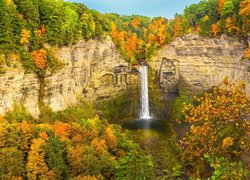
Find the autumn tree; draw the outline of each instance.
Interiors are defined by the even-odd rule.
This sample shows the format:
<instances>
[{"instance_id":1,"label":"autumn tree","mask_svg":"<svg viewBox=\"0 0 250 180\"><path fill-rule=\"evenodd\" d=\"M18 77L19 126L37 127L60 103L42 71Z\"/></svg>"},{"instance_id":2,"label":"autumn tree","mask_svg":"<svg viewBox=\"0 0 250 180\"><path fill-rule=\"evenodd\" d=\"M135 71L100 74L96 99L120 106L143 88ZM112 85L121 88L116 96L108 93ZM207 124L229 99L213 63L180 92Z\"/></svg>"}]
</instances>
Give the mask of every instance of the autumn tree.
<instances>
[{"instance_id":1,"label":"autumn tree","mask_svg":"<svg viewBox=\"0 0 250 180\"><path fill-rule=\"evenodd\" d=\"M46 55L47 53L45 49L41 49L37 51L34 51L31 53L33 61L35 62L35 64L38 69L45 69L47 66L47 59Z\"/></svg>"},{"instance_id":2,"label":"autumn tree","mask_svg":"<svg viewBox=\"0 0 250 180\"><path fill-rule=\"evenodd\" d=\"M243 0L240 4L240 9L239 14L245 16L250 16L250 1L248 0Z\"/></svg>"},{"instance_id":3,"label":"autumn tree","mask_svg":"<svg viewBox=\"0 0 250 180\"><path fill-rule=\"evenodd\" d=\"M27 177L30 179L45 178L48 174L49 170L46 164L45 157L45 142L43 139L39 138L37 139L33 139L30 150L28 154L28 161L26 165L27 171Z\"/></svg>"},{"instance_id":4,"label":"autumn tree","mask_svg":"<svg viewBox=\"0 0 250 180\"><path fill-rule=\"evenodd\" d=\"M191 124L190 130L187 133L180 141L181 146L184 150L183 157L185 163L191 165L204 160L204 154L207 154L213 158L218 157L229 157L231 158L240 156L243 150L246 151L250 148L247 142L247 122L246 117L250 114L249 100L244 91L245 84L243 83L239 85L235 84L231 86L225 78L225 87L221 88L214 88L212 93L205 93L204 97L193 97L199 105L195 106L192 104L186 105L184 112L186 112L185 121Z\"/></svg>"},{"instance_id":5,"label":"autumn tree","mask_svg":"<svg viewBox=\"0 0 250 180\"><path fill-rule=\"evenodd\" d=\"M173 28L174 37L178 37L182 35L182 22L180 17L178 16L177 15L174 19L174 23Z\"/></svg>"},{"instance_id":6,"label":"autumn tree","mask_svg":"<svg viewBox=\"0 0 250 180\"><path fill-rule=\"evenodd\" d=\"M131 36L131 34L126 34L126 40L124 46L124 48L129 59L134 62L136 60L135 53L136 55L137 45L137 36L134 32Z\"/></svg>"},{"instance_id":7,"label":"autumn tree","mask_svg":"<svg viewBox=\"0 0 250 180\"><path fill-rule=\"evenodd\" d=\"M218 7L217 8L219 12L221 12L224 5L225 4L225 0L219 0Z\"/></svg>"},{"instance_id":8,"label":"autumn tree","mask_svg":"<svg viewBox=\"0 0 250 180\"><path fill-rule=\"evenodd\" d=\"M239 15L241 15L243 19L242 20L242 34L245 35L250 32L250 4L249 0L243 0L240 4L240 8Z\"/></svg>"},{"instance_id":9,"label":"autumn tree","mask_svg":"<svg viewBox=\"0 0 250 180\"><path fill-rule=\"evenodd\" d=\"M204 17L200 19L199 24L199 28L200 28L199 30L199 34L203 36L207 36L210 35L211 31L210 17L207 15L205 16Z\"/></svg>"},{"instance_id":10,"label":"autumn tree","mask_svg":"<svg viewBox=\"0 0 250 180\"><path fill-rule=\"evenodd\" d=\"M216 23L214 24L212 24L211 28L211 32L213 36L215 36L219 34L220 30L220 28L218 24Z\"/></svg>"},{"instance_id":11,"label":"autumn tree","mask_svg":"<svg viewBox=\"0 0 250 180\"><path fill-rule=\"evenodd\" d=\"M84 38L89 39L90 39L90 38L95 36L95 32L96 24L93 18L92 14L89 13L89 12L85 12L81 15L80 20L82 28L82 34Z\"/></svg>"},{"instance_id":12,"label":"autumn tree","mask_svg":"<svg viewBox=\"0 0 250 180\"><path fill-rule=\"evenodd\" d=\"M132 22L133 27L135 28L139 28L140 24L140 19L137 17L135 17Z\"/></svg>"},{"instance_id":13,"label":"autumn tree","mask_svg":"<svg viewBox=\"0 0 250 180\"><path fill-rule=\"evenodd\" d=\"M30 35L30 31L26 29L22 29L21 36L21 38L20 43L23 44L28 44L29 42Z\"/></svg>"},{"instance_id":14,"label":"autumn tree","mask_svg":"<svg viewBox=\"0 0 250 180\"><path fill-rule=\"evenodd\" d=\"M248 48L248 49L244 51L244 57L248 58L249 60L250 58L250 48Z\"/></svg>"}]
</instances>

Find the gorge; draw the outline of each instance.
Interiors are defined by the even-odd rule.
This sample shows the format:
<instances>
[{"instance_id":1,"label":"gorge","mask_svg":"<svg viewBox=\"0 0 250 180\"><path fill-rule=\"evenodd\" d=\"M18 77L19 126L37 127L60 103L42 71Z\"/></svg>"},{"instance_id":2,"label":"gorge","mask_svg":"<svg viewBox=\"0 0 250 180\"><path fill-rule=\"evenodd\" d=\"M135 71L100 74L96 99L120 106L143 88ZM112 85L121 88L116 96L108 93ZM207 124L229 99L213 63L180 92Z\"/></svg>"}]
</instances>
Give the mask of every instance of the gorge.
<instances>
[{"instance_id":1,"label":"gorge","mask_svg":"<svg viewBox=\"0 0 250 180\"><path fill-rule=\"evenodd\" d=\"M183 180L218 179L249 179L250 175L250 98L250 0L208 0L184 1L170 3L166 1L160 3L151 1L136 2L109 0L90 2L97 7L87 7L84 0L0 0L0 179L17 179L102 180L107 179L142 180L179 179ZM110 9L107 13L98 10L99 5L119 5L125 8L125 2L128 9L144 10L139 14L123 15L121 10ZM160 12L156 5L166 11L171 11L171 15L160 17L147 16L146 11L156 15ZM176 6L176 10L170 5Z\"/></svg>"},{"instance_id":2,"label":"gorge","mask_svg":"<svg viewBox=\"0 0 250 180\"><path fill-rule=\"evenodd\" d=\"M246 91L249 95L250 89L250 64L248 60L242 60L244 50L247 46L247 42L236 38L224 35L213 39L200 37L196 35L184 35L186 36L176 38L172 43L161 48L157 54L149 63L149 67L155 71L154 81L158 84L161 91L161 99L166 99L172 94L185 93L189 93L193 94L203 92L221 84L224 78L228 77L230 81L237 82L244 81L246 84ZM44 89L45 93L43 99L44 103L56 111L65 109L67 107L74 104L82 97L89 101L101 100L116 96L120 93L125 92L129 87L138 86L139 80L138 67L129 65L119 54L115 46L109 37L100 42L94 40L82 41L70 47L64 47L55 49L57 56L64 64L63 68L55 72L47 71L44 81ZM27 73L21 68L11 68L5 73L0 75L0 115L12 109L14 104L23 104L34 117L38 117L39 113L38 103L40 86L38 78L33 74Z\"/></svg>"}]
</instances>

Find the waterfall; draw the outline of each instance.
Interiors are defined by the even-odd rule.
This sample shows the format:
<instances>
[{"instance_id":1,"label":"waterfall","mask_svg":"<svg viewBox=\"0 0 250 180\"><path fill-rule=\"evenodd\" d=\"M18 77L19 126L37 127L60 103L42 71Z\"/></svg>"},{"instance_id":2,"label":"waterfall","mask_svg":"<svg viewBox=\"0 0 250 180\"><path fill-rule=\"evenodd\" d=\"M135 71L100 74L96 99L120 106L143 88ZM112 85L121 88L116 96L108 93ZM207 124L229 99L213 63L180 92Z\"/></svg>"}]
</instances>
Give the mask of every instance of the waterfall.
<instances>
[{"instance_id":1,"label":"waterfall","mask_svg":"<svg viewBox=\"0 0 250 180\"><path fill-rule=\"evenodd\" d=\"M140 79L140 118L143 119L148 119L150 118L149 111L149 103L148 86L148 79L147 70L147 66L141 66L139 67Z\"/></svg>"}]
</instances>

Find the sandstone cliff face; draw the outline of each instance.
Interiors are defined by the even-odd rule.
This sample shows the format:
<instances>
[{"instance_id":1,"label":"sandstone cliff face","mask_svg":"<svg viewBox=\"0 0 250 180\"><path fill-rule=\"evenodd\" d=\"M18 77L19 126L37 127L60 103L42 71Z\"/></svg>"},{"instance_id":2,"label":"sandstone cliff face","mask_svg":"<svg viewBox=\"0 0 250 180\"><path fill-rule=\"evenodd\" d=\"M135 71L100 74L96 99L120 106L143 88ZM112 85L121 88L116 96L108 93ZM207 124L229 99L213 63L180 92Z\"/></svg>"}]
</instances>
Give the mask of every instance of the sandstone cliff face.
<instances>
[{"instance_id":1,"label":"sandstone cliff face","mask_svg":"<svg viewBox=\"0 0 250 180\"><path fill-rule=\"evenodd\" d=\"M93 40L86 42L80 42L72 47L64 47L57 51L57 56L67 65L56 74L48 75L45 79L45 93L44 102L55 110L61 110L78 101L79 97L83 97L88 100L92 101L107 98L118 95L121 91L125 91L130 85L136 84L137 78L137 73L130 68L125 60L121 58L115 46L109 38L101 42Z\"/></svg>"},{"instance_id":2,"label":"sandstone cliff face","mask_svg":"<svg viewBox=\"0 0 250 180\"><path fill-rule=\"evenodd\" d=\"M199 92L210 89L214 86L219 86L227 75L230 81L237 82L243 81L246 82L246 92L250 94L250 62L246 60L242 60L243 52L247 46L246 42L227 36L222 36L219 38L212 39L191 35L186 35L180 38L176 38L171 44L164 47L160 50L157 56L153 58L149 65L158 72L156 76L162 90L167 94L176 93L180 87L183 89L193 92Z\"/></svg>"},{"instance_id":3,"label":"sandstone cliff face","mask_svg":"<svg viewBox=\"0 0 250 180\"><path fill-rule=\"evenodd\" d=\"M39 112L38 105L39 89L40 85L38 81L38 80L34 74L25 74L24 70L13 70L13 69L10 71L6 71L8 72L0 76L0 114L5 114L8 110L12 109L15 103L19 104L23 104L29 111L29 112L35 116L37 116Z\"/></svg>"},{"instance_id":4,"label":"sandstone cliff face","mask_svg":"<svg viewBox=\"0 0 250 180\"><path fill-rule=\"evenodd\" d=\"M81 96L90 101L107 98L118 95L122 91L137 83L138 77L136 70L130 68L125 60L121 58L110 38L108 38L102 41L91 40L86 42L82 41L71 47L63 47L57 50L57 57L64 62L65 66L56 73L52 73L48 72L44 80L44 95L43 100L45 104L51 107L54 111L62 110L78 101ZM33 74L25 74L24 70L13 70L4 74L0 75L0 115L12 109L15 103L24 105L33 116L38 117L39 113L38 104L40 84L38 78Z\"/></svg>"},{"instance_id":5,"label":"sandstone cliff face","mask_svg":"<svg viewBox=\"0 0 250 180\"><path fill-rule=\"evenodd\" d=\"M241 60L243 55L243 50L248 46L244 42L234 38L225 36L216 39L202 38L198 36L191 35L187 35L177 39L169 45L162 48L149 64L157 72L156 77L163 92L165 97L170 94L176 94L180 88L194 92L198 92L210 89L211 87L220 85L226 75L232 81L246 81L246 92L250 94L250 62ZM57 56L66 64L63 68L55 73L48 72L44 80L44 103L49 106L54 110L62 110L71 105L76 103L81 96L91 101L104 99L118 95L120 92L125 91L131 86L138 86L138 74L136 69L131 68L125 60L121 58L110 38L100 41L91 40L86 42L82 41L71 47L63 47L57 50ZM12 109L15 103L24 105L33 116L38 117L39 112L38 105L40 82L34 74L26 74L24 70L20 69L12 70L0 75L0 115Z\"/></svg>"}]
</instances>

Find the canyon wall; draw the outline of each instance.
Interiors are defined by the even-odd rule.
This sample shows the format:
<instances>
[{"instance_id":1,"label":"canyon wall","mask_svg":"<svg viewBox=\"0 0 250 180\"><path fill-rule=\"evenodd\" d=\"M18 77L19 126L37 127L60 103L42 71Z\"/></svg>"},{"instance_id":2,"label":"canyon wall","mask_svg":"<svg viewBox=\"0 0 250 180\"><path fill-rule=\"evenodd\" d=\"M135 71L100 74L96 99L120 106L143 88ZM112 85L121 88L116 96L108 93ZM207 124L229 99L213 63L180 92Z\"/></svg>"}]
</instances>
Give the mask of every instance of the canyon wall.
<instances>
[{"instance_id":1,"label":"canyon wall","mask_svg":"<svg viewBox=\"0 0 250 180\"><path fill-rule=\"evenodd\" d=\"M21 67L9 70L3 74L0 74L0 114L3 114L12 109L15 103L24 105L33 116L38 117L39 114L38 101L41 96L41 89L43 102L54 110L62 110L71 105L75 104L82 97L90 101L100 100L115 96L128 89L132 86L138 86L138 73L136 69L129 66L127 62L121 57L111 39L109 38L101 41L92 40L80 42L71 47L63 47L56 50L56 53L59 59L65 63L64 67L56 72L51 73L48 69L44 82L40 82L36 75L27 73ZM238 82L242 81L246 82L246 92L250 94L250 62L242 58L244 49L248 46L246 42L232 37L224 36L215 39L203 38L193 35L187 35L177 38L170 44L160 49L157 56L153 57L149 64L150 67L155 70L156 81L158 82L164 98L168 97L172 94L176 95L179 92L198 93L210 89L214 86L220 85L226 76L232 81Z\"/></svg>"},{"instance_id":2,"label":"canyon wall","mask_svg":"<svg viewBox=\"0 0 250 180\"><path fill-rule=\"evenodd\" d=\"M165 46L159 50L158 55L153 58L149 64L156 72L156 78L164 94L167 95L175 94L179 91L182 93L199 93L210 89L214 86L219 86L223 81L225 77L228 77L231 82L240 82L244 81L246 84L246 92L250 94L250 61L242 58L244 54L244 51L248 46L246 41L240 40L234 37L229 37L224 35L214 39L201 37L193 35L185 35L185 36L177 38L170 44Z\"/></svg>"},{"instance_id":3,"label":"canyon wall","mask_svg":"<svg viewBox=\"0 0 250 180\"><path fill-rule=\"evenodd\" d=\"M120 56L115 46L112 42L110 38L101 41L91 40L87 41L82 41L71 47L63 47L55 51L59 59L64 62L65 66L57 72L52 73L48 71L44 80L42 89L43 93L43 102L55 111L62 110L71 105L75 104L82 97L90 101L98 100L116 96L121 92L127 90L130 86L137 85L138 77L137 70L130 67L126 61ZM16 70L12 70L0 75L0 115L12 109L15 103L24 105L33 116L38 117L39 113L38 103L40 84L39 79L33 74L26 74L23 69L20 68Z\"/></svg>"}]
</instances>

